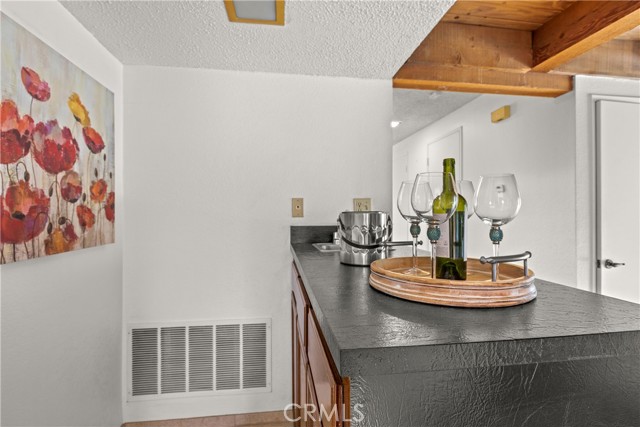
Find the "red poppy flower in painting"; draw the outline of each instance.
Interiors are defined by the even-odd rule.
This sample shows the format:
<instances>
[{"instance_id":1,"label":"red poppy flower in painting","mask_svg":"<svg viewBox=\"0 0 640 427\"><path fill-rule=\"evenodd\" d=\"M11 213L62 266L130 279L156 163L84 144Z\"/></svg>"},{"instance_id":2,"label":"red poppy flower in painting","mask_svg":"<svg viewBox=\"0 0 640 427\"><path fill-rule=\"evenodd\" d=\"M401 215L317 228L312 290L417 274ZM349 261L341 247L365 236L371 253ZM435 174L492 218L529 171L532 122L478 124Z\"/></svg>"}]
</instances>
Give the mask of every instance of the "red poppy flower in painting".
<instances>
[{"instance_id":1,"label":"red poppy flower in painting","mask_svg":"<svg viewBox=\"0 0 640 427\"><path fill-rule=\"evenodd\" d=\"M27 91L31 96L39 101L45 101L49 100L51 94L50 92L50 88L47 82L43 81L40 77L37 72L27 67L22 67L21 74L22 81Z\"/></svg>"},{"instance_id":2,"label":"red poppy flower in painting","mask_svg":"<svg viewBox=\"0 0 640 427\"><path fill-rule=\"evenodd\" d=\"M67 127L60 128L56 119L45 123L41 122L36 125L33 137L33 152L36 162L46 171L52 174L56 174L61 172L70 170L77 160L79 149L78 144Z\"/></svg>"},{"instance_id":3,"label":"red poppy flower in painting","mask_svg":"<svg viewBox=\"0 0 640 427\"><path fill-rule=\"evenodd\" d=\"M91 200L97 203L104 201L106 196L107 188L107 182L102 179L96 180L98 181L93 181L90 188L90 192Z\"/></svg>"},{"instance_id":4,"label":"red poppy flower in painting","mask_svg":"<svg viewBox=\"0 0 640 427\"><path fill-rule=\"evenodd\" d=\"M92 153L96 154L103 150L105 146L102 138L99 133L90 127L86 127L82 129L85 142L87 146Z\"/></svg>"},{"instance_id":5,"label":"red poppy flower in painting","mask_svg":"<svg viewBox=\"0 0 640 427\"><path fill-rule=\"evenodd\" d=\"M73 225L71 222L67 222L66 224L62 226L62 230L64 238L69 242L74 242L79 239L78 238Z\"/></svg>"},{"instance_id":6,"label":"red poppy flower in painting","mask_svg":"<svg viewBox=\"0 0 640 427\"><path fill-rule=\"evenodd\" d=\"M111 222L114 222L115 218L115 193L113 192L109 192L111 193L108 193L104 209L105 209L105 215L107 219Z\"/></svg>"},{"instance_id":7,"label":"red poppy flower in painting","mask_svg":"<svg viewBox=\"0 0 640 427\"><path fill-rule=\"evenodd\" d=\"M80 176L77 172L73 171L67 171L63 176L60 182L61 194L62 198L68 202L72 203L76 203L82 195L82 184Z\"/></svg>"},{"instance_id":8,"label":"red poppy flower in painting","mask_svg":"<svg viewBox=\"0 0 640 427\"><path fill-rule=\"evenodd\" d=\"M45 240L45 254L50 255L67 252L72 250L78 238L71 223L67 223L61 227L63 228L57 227Z\"/></svg>"},{"instance_id":9,"label":"red poppy flower in painting","mask_svg":"<svg viewBox=\"0 0 640 427\"><path fill-rule=\"evenodd\" d=\"M95 216L89 207L85 205L77 205L76 211L81 229L83 230L92 228L95 222Z\"/></svg>"},{"instance_id":10,"label":"red poppy flower in painting","mask_svg":"<svg viewBox=\"0 0 640 427\"><path fill-rule=\"evenodd\" d=\"M82 103L78 94L73 92L68 99L68 105L76 121L80 123L83 127L87 127L91 125L91 121L87 110Z\"/></svg>"},{"instance_id":11,"label":"red poppy flower in painting","mask_svg":"<svg viewBox=\"0 0 640 427\"><path fill-rule=\"evenodd\" d=\"M3 100L1 105L0 114L0 126L1 130L0 149L0 164L10 164L16 162L27 154L31 145L34 122L30 116L26 115L20 118L16 104L11 100Z\"/></svg>"},{"instance_id":12,"label":"red poppy flower in painting","mask_svg":"<svg viewBox=\"0 0 640 427\"><path fill-rule=\"evenodd\" d=\"M39 235L44 229L47 224L50 200L41 189L30 187L27 182L20 180L19 182L8 186L4 196L0 196L0 211L1 218L0 239L0 243L17 244L28 241Z\"/></svg>"}]
</instances>

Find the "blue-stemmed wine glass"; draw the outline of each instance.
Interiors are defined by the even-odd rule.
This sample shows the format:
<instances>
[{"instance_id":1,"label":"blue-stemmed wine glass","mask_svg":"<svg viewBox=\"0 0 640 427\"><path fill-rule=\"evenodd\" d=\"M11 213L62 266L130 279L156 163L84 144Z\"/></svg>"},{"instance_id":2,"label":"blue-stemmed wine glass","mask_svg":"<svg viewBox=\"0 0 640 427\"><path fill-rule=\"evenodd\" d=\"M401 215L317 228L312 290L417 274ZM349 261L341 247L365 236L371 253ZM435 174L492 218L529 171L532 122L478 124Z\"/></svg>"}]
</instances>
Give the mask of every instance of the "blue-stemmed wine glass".
<instances>
[{"instance_id":1,"label":"blue-stemmed wine glass","mask_svg":"<svg viewBox=\"0 0 640 427\"><path fill-rule=\"evenodd\" d=\"M517 215L521 206L521 199L516 179L514 174L506 173L508 174L494 174L481 176L477 191L474 199L474 203L476 214L482 221L491 226L489 237L493 244L493 257L499 256L499 245L503 238L503 232L501 227L514 219Z\"/></svg>"}]
</instances>

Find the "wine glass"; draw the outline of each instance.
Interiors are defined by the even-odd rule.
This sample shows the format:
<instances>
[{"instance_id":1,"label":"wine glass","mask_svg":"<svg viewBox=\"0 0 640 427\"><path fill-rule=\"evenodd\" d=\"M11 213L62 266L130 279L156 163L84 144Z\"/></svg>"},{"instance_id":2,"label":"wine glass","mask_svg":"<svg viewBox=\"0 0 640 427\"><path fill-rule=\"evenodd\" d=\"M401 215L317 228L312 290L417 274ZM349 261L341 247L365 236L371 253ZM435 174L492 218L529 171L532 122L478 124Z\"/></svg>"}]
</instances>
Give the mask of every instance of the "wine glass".
<instances>
[{"instance_id":1,"label":"wine glass","mask_svg":"<svg viewBox=\"0 0 640 427\"><path fill-rule=\"evenodd\" d=\"M503 233L501 227L515 218L519 211L521 206L521 199L514 174L493 174L481 176L474 202L476 214L481 220L487 224L491 225L489 236L493 244L493 257L498 256L500 243L503 237Z\"/></svg>"},{"instance_id":2,"label":"wine glass","mask_svg":"<svg viewBox=\"0 0 640 427\"><path fill-rule=\"evenodd\" d=\"M449 220L457 208L458 198L458 194L454 178L452 174L448 172L428 172L418 174L414 182L411 200L412 207L418 216L427 222L428 226L427 235L431 243L431 277L436 278L436 245L441 233L440 225Z\"/></svg>"},{"instance_id":3,"label":"wine glass","mask_svg":"<svg viewBox=\"0 0 640 427\"><path fill-rule=\"evenodd\" d=\"M475 189L472 181L468 180L462 180L457 182L457 186L459 194L465 199L466 203L466 215L468 220L475 212L474 199Z\"/></svg>"},{"instance_id":4,"label":"wine glass","mask_svg":"<svg viewBox=\"0 0 640 427\"><path fill-rule=\"evenodd\" d=\"M398 192L397 205L399 211L403 218L407 220L411 224L410 228L410 232L413 238L412 255L412 267L402 272L405 274L417 275L420 271L417 267L417 246L422 243L417 241L420 233L420 226L421 218L417 216L411 205L411 200L414 183L414 181L403 181Z\"/></svg>"}]
</instances>

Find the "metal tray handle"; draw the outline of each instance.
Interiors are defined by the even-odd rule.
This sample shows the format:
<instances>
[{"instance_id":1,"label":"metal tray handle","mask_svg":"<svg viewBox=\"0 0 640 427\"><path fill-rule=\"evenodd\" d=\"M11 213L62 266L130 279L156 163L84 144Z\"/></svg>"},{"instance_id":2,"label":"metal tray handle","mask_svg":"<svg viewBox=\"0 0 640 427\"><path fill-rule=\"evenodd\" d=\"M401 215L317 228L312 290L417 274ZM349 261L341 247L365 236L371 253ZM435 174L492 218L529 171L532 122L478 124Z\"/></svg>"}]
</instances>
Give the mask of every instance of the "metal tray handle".
<instances>
[{"instance_id":1,"label":"metal tray handle","mask_svg":"<svg viewBox=\"0 0 640 427\"><path fill-rule=\"evenodd\" d=\"M532 257L532 253L528 251L521 254L500 256L490 257L484 257L484 256L479 259L481 264L491 264L492 268L492 280L494 283L497 279L497 267L500 263L511 262L523 261L524 277L528 277L528 259Z\"/></svg>"}]
</instances>

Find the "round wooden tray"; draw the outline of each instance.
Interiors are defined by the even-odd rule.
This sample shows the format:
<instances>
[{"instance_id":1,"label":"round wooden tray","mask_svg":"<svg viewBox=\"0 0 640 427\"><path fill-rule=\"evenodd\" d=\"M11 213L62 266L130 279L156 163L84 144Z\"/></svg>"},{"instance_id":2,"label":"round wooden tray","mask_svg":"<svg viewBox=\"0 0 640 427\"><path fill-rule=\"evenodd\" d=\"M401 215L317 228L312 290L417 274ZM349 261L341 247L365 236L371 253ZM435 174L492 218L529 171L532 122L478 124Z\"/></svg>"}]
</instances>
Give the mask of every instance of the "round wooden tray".
<instances>
[{"instance_id":1,"label":"round wooden tray","mask_svg":"<svg viewBox=\"0 0 640 427\"><path fill-rule=\"evenodd\" d=\"M401 257L376 260L370 265L371 271L369 282L372 287L384 293L403 299L430 304L459 307L473 307L482 308L514 306L526 303L536 298L537 292L534 282L534 274L532 270L528 269L528 276L524 278L524 270L522 266L511 264L500 264L499 269L499 276L496 282L491 282L491 264L481 264L478 259L470 258L467 264L467 280L460 281L431 278L431 259L427 257L418 257L418 268L424 271L424 274L409 275L402 272L412 267L412 257Z\"/></svg>"}]
</instances>

